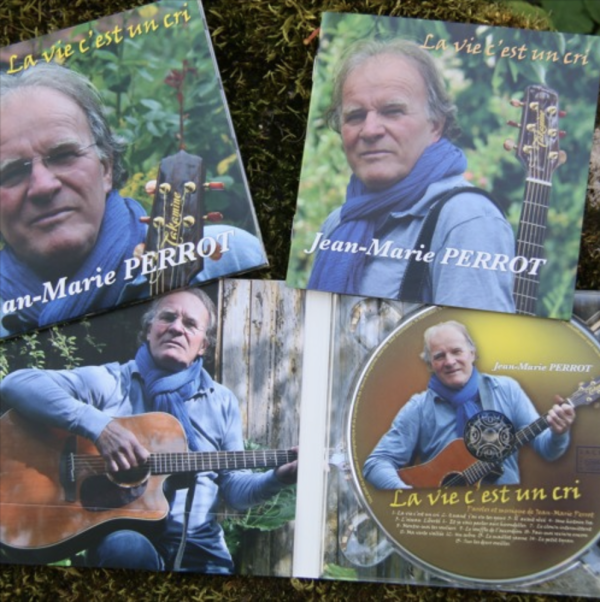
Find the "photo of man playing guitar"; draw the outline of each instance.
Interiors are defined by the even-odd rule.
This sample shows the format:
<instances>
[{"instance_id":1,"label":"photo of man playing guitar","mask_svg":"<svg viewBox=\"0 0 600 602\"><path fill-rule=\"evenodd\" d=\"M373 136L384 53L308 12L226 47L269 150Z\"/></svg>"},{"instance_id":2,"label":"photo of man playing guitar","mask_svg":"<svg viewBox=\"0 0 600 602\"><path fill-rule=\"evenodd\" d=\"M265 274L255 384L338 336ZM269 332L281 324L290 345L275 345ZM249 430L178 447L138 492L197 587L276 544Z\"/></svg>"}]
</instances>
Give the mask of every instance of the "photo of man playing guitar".
<instances>
[{"instance_id":1,"label":"photo of man playing guitar","mask_svg":"<svg viewBox=\"0 0 600 602\"><path fill-rule=\"evenodd\" d=\"M2 440L2 543L8 545L7 560L11 559L9 548L42 552L82 535L83 543L70 546L76 551L85 549L85 562L88 566L192 571L227 574L235 569L217 514L222 501L239 512L267 500L297 479L297 449L245 452L239 401L231 390L216 382L202 365L206 352L214 342L218 314L212 299L201 289L194 288L171 293L156 300L142 316L138 349L133 360L64 370L23 369L9 374L0 385L2 409L11 409L2 419L11 421ZM50 485L52 468L42 455L53 451L33 453L40 469L19 458L19 448L24 446L25 423L41 425L36 432L41 446L54 428L79 437L78 448L70 453L68 443L57 453L57 483ZM133 518L154 525L150 536L129 525ZM156 506L158 497L164 504L164 521L157 525ZM23 467L35 485L23 484ZM117 526L107 533L104 527L109 518ZM33 508L34 514L23 520L19 514ZM164 482L168 472L182 475ZM264 472L252 472L249 468L270 468ZM93 450L86 455L80 453L86 445ZM172 442L168 442L169 430L176 432ZM147 478L146 472L164 476ZM10 489L19 493L9 497Z\"/></svg>"},{"instance_id":2,"label":"photo of man playing guitar","mask_svg":"<svg viewBox=\"0 0 600 602\"><path fill-rule=\"evenodd\" d=\"M365 480L378 489L401 489L416 486L434 486L414 483L402 469L415 464L434 464L436 460L442 461L445 451L449 452L451 444L458 440L469 459L467 463L475 463L478 458L469 454L462 443L467 422L483 410L499 412L508 419L517 432L540 420L539 413L519 384L513 378L479 373L475 365L477 357L476 346L465 326L459 322L452 320L431 326L424 332L424 349L421 355L431 373L427 390L412 396L395 417L389 430L381 438L364 463L363 472ZM554 405L546 415L543 431L530 442L540 456L549 461L559 458L568 448L570 439L569 432L575 417L575 409L557 395ZM517 452L508 456L502 463L501 473L494 482L500 484L518 484L520 480Z\"/></svg>"}]
</instances>

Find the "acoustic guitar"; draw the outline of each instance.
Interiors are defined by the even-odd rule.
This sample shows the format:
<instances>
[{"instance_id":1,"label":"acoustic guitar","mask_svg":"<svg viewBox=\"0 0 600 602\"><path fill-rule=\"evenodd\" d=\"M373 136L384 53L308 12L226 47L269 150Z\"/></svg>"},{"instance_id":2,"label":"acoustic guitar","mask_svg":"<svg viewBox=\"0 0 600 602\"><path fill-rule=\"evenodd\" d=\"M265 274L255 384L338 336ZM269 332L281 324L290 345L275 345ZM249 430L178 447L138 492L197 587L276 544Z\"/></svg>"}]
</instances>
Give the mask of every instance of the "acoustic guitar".
<instances>
[{"instance_id":1,"label":"acoustic guitar","mask_svg":"<svg viewBox=\"0 0 600 602\"><path fill-rule=\"evenodd\" d=\"M547 229L547 218L552 188L552 176L555 169L566 161L566 154L559 150L559 138L565 134L559 128L559 118L565 115L564 111L559 110L558 94L552 89L539 85L533 85L526 88L524 101L510 101L513 106L522 107L521 124L509 121L509 125L521 128L516 149L510 140L505 143L505 150L514 150L526 169L526 180L524 197L516 239L516 256L522 256L528 260L544 258L544 247ZM513 290L513 295L517 314L536 315L540 275L539 268L533 275L525 272L516 273Z\"/></svg>"},{"instance_id":2,"label":"acoustic guitar","mask_svg":"<svg viewBox=\"0 0 600 602\"><path fill-rule=\"evenodd\" d=\"M297 453L293 450L189 452L183 427L175 417L162 413L151 413L114 419L132 432L152 454L142 467L114 473L107 472L104 461L93 444L87 439L29 421L12 409L0 417L0 545L9 551L9 556L24 561L34 558L36 562L52 562L66 557L87 547L98 538L118 529L128 528L140 531L156 525L168 515L169 507L163 488L168 475L214 471L278 467L296 459Z\"/></svg>"},{"instance_id":3,"label":"acoustic guitar","mask_svg":"<svg viewBox=\"0 0 600 602\"><path fill-rule=\"evenodd\" d=\"M432 488L458 486L471 486L479 483L487 477L493 476L501 473L501 467L499 463L480 460L470 453L464 440L460 438L452 441L438 454L428 462L415 466L399 469L398 474L402 480L413 487ZM564 402L575 408L585 405L589 405L600 399L600 377L582 385L570 396ZM511 451L513 453L532 440L549 427L546 413L529 425L518 431L515 435Z\"/></svg>"}]
</instances>

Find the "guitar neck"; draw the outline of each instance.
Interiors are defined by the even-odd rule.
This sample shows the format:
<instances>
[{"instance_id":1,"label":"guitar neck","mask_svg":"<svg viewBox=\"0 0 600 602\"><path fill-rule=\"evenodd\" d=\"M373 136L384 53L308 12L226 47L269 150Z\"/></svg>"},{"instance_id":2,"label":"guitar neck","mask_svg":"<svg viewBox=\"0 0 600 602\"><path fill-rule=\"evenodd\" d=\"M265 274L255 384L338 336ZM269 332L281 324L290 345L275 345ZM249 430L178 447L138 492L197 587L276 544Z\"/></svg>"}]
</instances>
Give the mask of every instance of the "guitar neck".
<instances>
[{"instance_id":1,"label":"guitar neck","mask_svg":"<svg viewBox=\"0 0 600 602\"><path fill-rule=\"evenodd\" d=\"M531 177L527 179L525 195L518 229L516 245L516 256L521 256L530 259L543 257L547 226L546 228L549 203L552 185L550 181L538 180ZM513 294L517 314L536 315L536 311L539 283L539 272L531 274L521 272L515 274Z\"/></svg>"},{"instance_id":2,"label":"guitar neck","mask_svg":"<svg viewBox=\"0 0 600 602\"><path fill-rule=\"evenodd\" d=\"M294 450L255 450L253 451L183 452L179 453L152 453L147 464L151 473L155 475L191 472L267 468L274 468L293 461L298 456Z\"/></svg>"},{"instance_id":3,"label":"guitar neck","mask_svg":"<svg viewBox=\"0 0 600 602\"><path fill-rule=\"evenodd\" d=\"M516 256L529 260L543 258L552 175L555 169L563 162L564 154L559 149L559 140L561 133L558 125L560 115L558 94L553 90L542 85L531 85L526 88L523 101L511 101L512 106L521 106L523 110L520 125L509 120L509 124L520 128L518 145L515 150L517 155L527 170L525 193L517 235ZM513 291L516 313L536 316L539 282L539 273L531 274L516 273ZM515 146L508 140L504 147L509 150Z\"/></svg>"}]
</instances>

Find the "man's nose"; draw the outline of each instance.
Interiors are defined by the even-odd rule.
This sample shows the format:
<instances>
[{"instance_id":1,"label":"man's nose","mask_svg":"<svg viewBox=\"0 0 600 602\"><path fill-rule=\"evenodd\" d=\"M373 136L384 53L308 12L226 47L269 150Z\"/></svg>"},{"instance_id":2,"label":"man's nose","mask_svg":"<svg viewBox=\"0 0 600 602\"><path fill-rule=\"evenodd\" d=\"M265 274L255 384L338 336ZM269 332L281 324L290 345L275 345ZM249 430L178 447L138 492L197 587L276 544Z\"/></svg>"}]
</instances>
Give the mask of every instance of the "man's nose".
<instances>
[{"instance_id":1,"label":"man's nose","mask_svg":"<svg viewBox=\"0 0 600 602\"><path fill-rule=\"evenodd\" d=\"M179 317L176 318L170 322L169 326L169 330L174 331L180 333L184 333L186 329L185 328L182 319Z\"/></svg>"},{"instance_id":2,"label":"man's nose","mask_svg":"<svg viewBox=\"0 0 600 602\"><path fill-rule=\"evenodd\" d=\"M383 135L384 131L383 124L381 120L381 116L375 111L368 111L363 122L363 126L361 130L361 135L366 138L370 138L377 137Z\"/></svg>"},{"instance_id":3,"label":"man's nose","mask_svg":"<svg viewBox=\"0 0 600 602\"><path fill-rule=\"evenodd\" d=\"M45 198L57 191L62 186L61 182L55 174L41 161L34 161L31 167L31 172L29 177L28 196L34 199Z\"/></svg>"},{"instance_id":4,"label":"man's nose","mask_svg":"<svg viewBox=\"0 0 600 602\"><path fill-rule=\"evenodd\" d=\"M447 354L444 359L444 364L447 366L452 366L456 362L456 358L455 356L451 354Z\"/></svg>"}]
</instances>

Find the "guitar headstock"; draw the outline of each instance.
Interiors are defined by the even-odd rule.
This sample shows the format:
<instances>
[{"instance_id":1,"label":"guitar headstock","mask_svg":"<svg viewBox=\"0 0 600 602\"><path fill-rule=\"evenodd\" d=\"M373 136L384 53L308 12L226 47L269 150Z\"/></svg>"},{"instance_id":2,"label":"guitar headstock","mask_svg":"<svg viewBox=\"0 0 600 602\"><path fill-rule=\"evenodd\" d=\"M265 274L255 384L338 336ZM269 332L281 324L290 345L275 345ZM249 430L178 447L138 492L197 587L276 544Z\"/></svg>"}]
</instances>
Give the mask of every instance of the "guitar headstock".
<instances>
[{"instance_id":1,"label":"guitar headstock","mask_svg":"<svg viewBox=\"0 0 600 602\"><path fill-rule=\"evenodd\" d=\"M540 182L549 184L552 174L557 167L566 161L566 155L559 147L559 139L566 134L559 129L559 119L566 114L559 109L558 94L553 90L541 85L531 85L526 88L524 101L510 101L513 106L522 107L522 114L520 124L509 120L508 124L520 128L518 142L516 146L508 141L504 144L507 150L515 150L517 156L527 169L528 177Z\"/></svg>"},{"instance_id":2,"label":"guitar headstock","mask_svg":"<svg viewBox=\"0 0 600 602\"><path fill-rule=\"evenodd\" d=\"M152 265L143 272L149 273L150 291L152 295L161 294L170 290L186 286L191 278L203 269L203 259L207 256L204 249L197 247L203 237L205 221L216 222L223 220L222 214L214 211L204 215L204 193L208 190L224 190L224 185L219 182L205 183L205 170L202 158L181 150L175 154L162 159L160 163L158 181L148 182L146 189L154 198L151 215L142 219L148 226L144 252L145 261ZM210 257L216 260L220 257L220 249L219 244Z\"/></svg>"},{"instance_id":3,"label":"guitar headstock","mask_svg":"<svg viewBox=\"0 0 600 602\"><path fill-rule=\"evenodd\" d=\"M187 242L192 243L194 249L203 236L204 192L205 169L202 158L181 150L175 154L161 159L158 177L155 188L153 205L148 225L145 249L146 254L152 253L156 270L149 274L150 287L152 295L163 293L175 288L180 288L186 285L191 277L203 269L203 258L194 253L194 260L179 262L178 254L180 245ZM167 260L166 254L172 258Z\"/></svg>"},{"instance_id":4,"label":"guitar headstock","mask_svg":"<svg viewBox=\"0 0 600 602\"><path fill-rule=\"evenodd\" d=\"M600 399L600 376L590 381L582 384L573 394L568 397L567 401L571 403L575 407L582 405L590 405Z\"/></svg>"}]
</instances>

